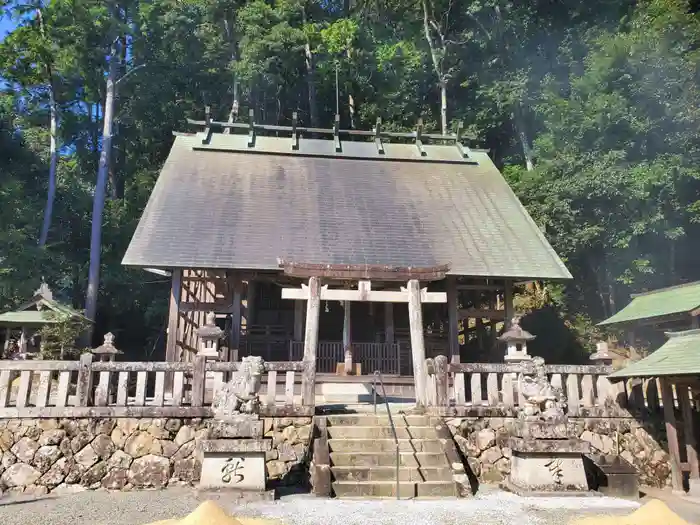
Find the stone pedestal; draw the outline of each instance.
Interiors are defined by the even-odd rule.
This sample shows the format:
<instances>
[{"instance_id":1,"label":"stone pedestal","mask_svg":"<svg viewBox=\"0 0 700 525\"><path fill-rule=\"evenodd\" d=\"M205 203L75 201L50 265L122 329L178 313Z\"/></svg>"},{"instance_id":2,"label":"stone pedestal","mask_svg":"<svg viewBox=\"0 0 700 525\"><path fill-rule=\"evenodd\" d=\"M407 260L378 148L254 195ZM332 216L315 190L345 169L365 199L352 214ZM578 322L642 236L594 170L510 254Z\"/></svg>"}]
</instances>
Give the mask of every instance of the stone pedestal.
<instances>
[{"instance_id":1,"label":"stone pedestal","mask_svg":"<svg viewBox=\"0 0 700 525\"><path fill-rule=\"evenodd\" d=\"M202 466L199 489L230 489L256 491L264 491L266 487L265 453L271 449L271 439L263 439L263 422L256 416L241 415L222 421L212 421L209 428L208 439L202 440L200 445L201 462Z\"/></svg>"},{"instance_id":2,"label":"stone pedestal","mask_svg":"<svg viewBox=\"0 0 700 525\"><path fill-rule=\"evenodd\" d=\"M523 351L511 350L509 346L508 353L504 357L504 361L508 363L519 363L525 361L530 361L532 358L532 356Z\"/></svg>"},{"instance_id":3,"label":"stone pedestal","mask_svg":"<svg viewBox=\"0 0 700 525\"><path fill-rule=\"evenodd\" d=\"M690 477L689 482L689 490L687 494L690 497L700 499L700 479Z\"/></svg>"},{"instance_id":4,"label":"stone pedestal","mask_svg":"<svg viewBox=\"0 0 700 525\"><path fill-rule=\"evenodd\" d=\"M589 491L582 455L590 452L590 444L577 438L565 419L551 422L547 421L522 419L515 426L515 436L509 439L509 446L512 450L511 467L510 475L503 487L521 496L549 495L592 495L596 493Z\"/></svg>"},{"instance_id":5,"label":"stone pedestal","mask_svg":"<svg viewBox=\"0 0 700 525\"><path fill-rule=\"evenodd\" d=\"M353 404L372 402L373 397L371 384L357 383L327 383L325 382L321 384L320 391L326 403Z\"/></svg>"},{"instance_id":6,"label":"stone pedestal","mask_svg":"<svg viewBox=\"0 0 700 525\"><path fill-rule=\"evenodd\" d=\"M632 498L639 499L639 477L637 469L619 456L596 453L590 453L584 459L584 463L589 471L590 479L589 486L607 496L613 497Z\"/></svg>"}]
</instances>

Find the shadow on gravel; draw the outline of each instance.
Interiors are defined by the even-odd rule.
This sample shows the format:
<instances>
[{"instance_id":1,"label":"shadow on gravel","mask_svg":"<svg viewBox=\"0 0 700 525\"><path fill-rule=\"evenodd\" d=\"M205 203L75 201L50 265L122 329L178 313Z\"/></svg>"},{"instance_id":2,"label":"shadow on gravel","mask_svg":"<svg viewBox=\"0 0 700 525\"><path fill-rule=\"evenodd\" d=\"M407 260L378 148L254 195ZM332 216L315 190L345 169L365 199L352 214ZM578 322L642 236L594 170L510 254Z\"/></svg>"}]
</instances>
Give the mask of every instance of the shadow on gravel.
<instances>
[{"instance_id":1,"label":"shadow on gravel","mask_svg":"<svg viewBox=\"0 0 700 525\"><path fill-rule=\"evenodd\" d=\"M5 497L0 497L0 507L30 503L42 501L55 499L61 496L55 496L48 495L44 496L27 498Z\"/></svg>"}]
</instances>

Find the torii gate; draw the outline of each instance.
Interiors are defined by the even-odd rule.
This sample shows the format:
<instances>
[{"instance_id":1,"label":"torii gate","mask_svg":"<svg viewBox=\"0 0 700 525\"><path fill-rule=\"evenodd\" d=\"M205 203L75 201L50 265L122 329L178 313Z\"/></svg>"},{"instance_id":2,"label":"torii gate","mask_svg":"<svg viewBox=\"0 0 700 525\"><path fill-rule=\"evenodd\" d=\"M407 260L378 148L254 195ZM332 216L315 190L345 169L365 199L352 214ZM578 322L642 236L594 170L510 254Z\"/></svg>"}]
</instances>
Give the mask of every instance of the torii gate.
<instances>
[{"instance_id":1,"label":"torii gate","mask_svg":"<svg viewBox=\"0 0 700 525\"><path fill-rule=\"evenodd\" d=\"M321 300L379 302L408 303L410 334L417 405L426 406L425 392L427 380L427 372L425 368L425 352L421 303L447 303L447 294L443 292L428 292L426 288L421 289L418 278L409 279L406 287L401 287L399 291L372 290L370 280L359 280L357 290L339 289L329 289L327 285L321 285L320 276L310 276L308 285L302 284L301 288L283 288L281 298L286 299L307 300L307 310L304 346L304 360L307 364L307 370L313 370L314 378L307 377L307 383L315 383L316 351L318 343L318 333L320 306ZM444 272L432 269L432 273L441 273L444 278ZM392 276L396 280L398 276L395 272ZM370 272L364 269L363 276ZM306 395L313 395L313 390Z\"/></svg>"}]
</instances>

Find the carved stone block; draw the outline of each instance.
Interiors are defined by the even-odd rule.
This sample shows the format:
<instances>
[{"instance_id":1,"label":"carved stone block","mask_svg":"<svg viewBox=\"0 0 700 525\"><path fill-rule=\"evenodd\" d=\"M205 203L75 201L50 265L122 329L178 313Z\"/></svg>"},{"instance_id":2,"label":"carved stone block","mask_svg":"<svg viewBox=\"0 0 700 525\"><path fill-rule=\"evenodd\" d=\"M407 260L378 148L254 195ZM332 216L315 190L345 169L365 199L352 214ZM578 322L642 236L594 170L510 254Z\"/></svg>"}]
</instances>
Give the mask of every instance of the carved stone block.
<instances>
[{"instance_id":1,"label":"carved stone block","mask_svg":"<svg viewBox=\"0 0 700 525\"><path fill-rule=\"evenodd\" d=\"M204 489L223 489L227 488L241 490L264 491L266 487L265 458L265 452L233 452L217 452L211 453L205 452L203 456L199 488Z\"/></svg>"},{"instance_id":2,"label":"carved stone block","mask_svg":"<svg viewBox=\"0 0 700 525\"><path fill-rule=\"evenodd\" d=\"M533 495L538 493L585 494L589 494L587 479L581 454L571 454L523 453L514 451L511 460L511 470L506 488L521 495Z\"/></svg>"},{"instance_id":3,"label":"carved stone block","mask_svg":"<svg viewBox=\"0 0 700 525\"><path fill-rule=\"evenodd\" d=\"M568 439L578 437L574 423L569 423L565 417L560 420L551 422L547 421L522 419L516 421L513 426L513 435L516 436L529 439Z\"/></svg>"},{"instance_id":4,"label":"carved stone block","mask_svg":"<svg viewBox=\"0 0 700 525\"><path fill-rule=\"evenodd\" d=\"M263 426L264 422L256 416L238 415L230 418L225 421L215 420L211 421L209 425L209 439L215 439L246 438L263 438Z\"/></svg>"},{"instance_id":5,"label":"carved stone block","mask_svg":"<svg viewBox=\"0 0 700 525\"><path fill-rule=\"evenodd\" d=\"M537 453L557 455L560 454L586 454L590 452L590 443L579 439L529 439L514 437L509 439L509 447L512 451L524 454L531 453Z\"/></svg>"}]
</instances>

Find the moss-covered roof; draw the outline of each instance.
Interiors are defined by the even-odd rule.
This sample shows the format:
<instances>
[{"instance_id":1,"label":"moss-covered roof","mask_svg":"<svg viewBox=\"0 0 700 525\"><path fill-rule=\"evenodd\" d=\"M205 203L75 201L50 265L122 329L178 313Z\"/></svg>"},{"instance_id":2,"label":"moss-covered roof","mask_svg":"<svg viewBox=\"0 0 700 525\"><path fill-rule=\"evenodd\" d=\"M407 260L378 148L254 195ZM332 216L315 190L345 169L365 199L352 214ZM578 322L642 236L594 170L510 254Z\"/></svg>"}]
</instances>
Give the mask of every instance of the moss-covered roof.
<instances>
[{"instance_id":1,"label":"moss-covered roof","mask_svg":"<svg viewBox=\"0 0 700 525\"><path fill-rule=\"evenodd\" d=\"M295 151L289 138L258 136L250 147L248 135L214 133L205 146L206 134L177 137L123 260L123 264L148 268L213 268L268 270L280 271L279 259L305 264L356 265L421 268L450 265L449 274L456 275L522 279L571 279L571 275L486 153L472 151L465 160L456 147L448 145L423 145L423 156L414 144L386 143L380 155L374 142L346 141L338 152L333 140L303 139Z\"/></svg>"},{"instance_id":2,"label":"moss-covered roof","mask_svg":"<svg viewBox=\"0 0 700 525\"><path fill-rule=\"evenodd\" d=\"M611 325L651 319L677 314L688 313L700 307L700 281L652 291L641 294L634 295L632 301L624 308L609 318L599 323L600 326Z\"/></svg>"},{"instance_id":3,"label":"moss-covered roof","mask_svg":"<svg viewBox=\"0 0 700 525\"><path fill-rule=\"evenodd\" d=\"M700 375L700 329L667 333L668 341L657 350L643 359L632 364L621 370L615 372L609 376L611 379L633 377L651 377L693 375Z\"/></svg>"},{"instance_id":4,"label":"moss-covered roof","mask_svg":"<svg viewBox=\"0 0 700 525\"><path fill-rule=\"evenodd\" d=\"M0 314L0 325L11 326L23 326L40 325L56 323L66 316L85 319L82 313L70 307L40 293L37 293L33 298L14 310Z\"/></svg>"}]
</instances>

